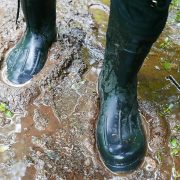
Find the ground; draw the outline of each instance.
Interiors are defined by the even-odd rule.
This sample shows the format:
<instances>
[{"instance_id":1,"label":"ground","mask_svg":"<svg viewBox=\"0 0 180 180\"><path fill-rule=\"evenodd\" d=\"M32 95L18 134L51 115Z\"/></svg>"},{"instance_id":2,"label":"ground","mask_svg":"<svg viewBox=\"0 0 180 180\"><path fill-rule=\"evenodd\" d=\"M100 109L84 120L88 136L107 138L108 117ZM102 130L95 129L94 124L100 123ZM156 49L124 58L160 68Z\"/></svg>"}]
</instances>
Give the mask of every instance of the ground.
<instances>
[{"instance_id":1,"label":"ground","mask_svg":"<svg viewBox=\"0 0 180 180\"><path fill-rule=\"evenodd\" d=\"M148 147L144 163L134 172L127 174L113 174L106 169L99 158L96 145L95 131L99 108L99 100L96 88L99 74L102 66L105 42L105 34L107 25L109 10L109 1L105 0L100 1L96 0L73 1L61 0L57 1L57 25L58 35L57 42L54 43L49 52L48 60L43 70L27 85L23 87L13 87L6 84L2 72L5 65L5 58L9 50L17 43L24 31L25 25L22 12L17 25L15 23L17 5L15 0L1 0L0 7L0 63L1 67L0 90L0 180L30 180L93 179L113 179L118 180L135 179L139 180L154 179L166 180L180 178L180 156L180 124L179 97L178 84L174 85L173 79L180 83L179 69L180 49L180 42L179 1L173 1L170 11L168 22L163 33L153 47L139 74L138 92L139 96L139 103L144 127L147 135Z\"/></svg>"}]
</instances>

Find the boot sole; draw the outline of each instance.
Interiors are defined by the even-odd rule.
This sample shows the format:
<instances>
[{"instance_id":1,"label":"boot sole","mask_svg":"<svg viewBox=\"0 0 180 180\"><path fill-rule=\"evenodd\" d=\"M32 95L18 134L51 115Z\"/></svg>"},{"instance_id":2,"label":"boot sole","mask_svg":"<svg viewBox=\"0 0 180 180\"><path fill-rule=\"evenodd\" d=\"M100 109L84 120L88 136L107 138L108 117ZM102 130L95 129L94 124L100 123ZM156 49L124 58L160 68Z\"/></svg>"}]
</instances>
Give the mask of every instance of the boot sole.
<instances>
[{"instance_id":1,"label":"boot sole","mask_svg":"<svg viewBox=\"0 0 180 180\"><path fill-rule=\"evenodd\" d=\"M116 174L131 173L138 169L143 163L143 159L137 159L136 161L129 163L131 164L124 165L114 166L109 164L105 164L104 162L104 164L108 169L111 173Z\"/></svg>"}]
</instances>

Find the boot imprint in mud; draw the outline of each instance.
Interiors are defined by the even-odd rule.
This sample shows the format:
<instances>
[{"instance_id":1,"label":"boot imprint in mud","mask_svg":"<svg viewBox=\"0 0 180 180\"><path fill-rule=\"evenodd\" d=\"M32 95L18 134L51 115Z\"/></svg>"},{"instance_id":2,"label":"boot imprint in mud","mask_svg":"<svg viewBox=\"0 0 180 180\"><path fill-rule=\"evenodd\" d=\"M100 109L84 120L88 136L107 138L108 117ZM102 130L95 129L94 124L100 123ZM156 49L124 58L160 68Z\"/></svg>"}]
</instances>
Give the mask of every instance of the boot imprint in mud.
<instances>
[{"instance_id":1,"label":"boot imprint in mud","mask_svg":"<svg viewBox=\"0 0 180 180\"><path fill-rule=\"evenodd\" d=\"M6 61L7 65L7 79L14 84L23 84L28 81L42 69L46 61L48 53L48 49L49 49L52 43L56 38L56 0L21 0L21 4L23 12L25 17L26 23L26 30L23 36L19 42L11 51L8 56Z\"/></svg>"}]
</instances>

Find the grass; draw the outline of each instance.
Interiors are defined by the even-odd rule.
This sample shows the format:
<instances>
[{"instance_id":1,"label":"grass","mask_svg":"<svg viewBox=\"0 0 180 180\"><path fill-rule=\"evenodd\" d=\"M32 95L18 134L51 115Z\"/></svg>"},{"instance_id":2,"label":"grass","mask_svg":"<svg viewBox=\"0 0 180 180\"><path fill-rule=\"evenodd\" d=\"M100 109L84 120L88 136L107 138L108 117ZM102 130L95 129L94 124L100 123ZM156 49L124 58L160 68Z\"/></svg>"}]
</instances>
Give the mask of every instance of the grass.
<instances>
[{"instance_id":1,"label":"grass","mask_svg":"<svg viewBox=\"0 0 180 180\"><path fill-rule=\"evenodd\" d=\"M8 109L8 105L5 103L1 102L0 105L0 112L4 114L6 118L11 118L15 115Z\"/></svg>"}]
</instances>

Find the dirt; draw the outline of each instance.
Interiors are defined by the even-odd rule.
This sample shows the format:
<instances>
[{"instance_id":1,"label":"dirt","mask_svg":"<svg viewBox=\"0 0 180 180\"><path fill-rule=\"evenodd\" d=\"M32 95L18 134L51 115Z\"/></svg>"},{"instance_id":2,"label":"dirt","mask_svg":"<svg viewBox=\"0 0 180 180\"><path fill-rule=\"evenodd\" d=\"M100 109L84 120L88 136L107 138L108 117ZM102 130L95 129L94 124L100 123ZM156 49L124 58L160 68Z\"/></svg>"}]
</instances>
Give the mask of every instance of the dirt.
<instances>
[{"instance_id":1,"label":"dirt","mask_svg":"<svg viewBox=\"0 0 180 180\"><path fill-rule=\"evenodd\" d=\"M57 2L57 21L58 39L51 47L46 65L40 73L32 79L30 83L22 87L13 87L5 83L1 72L0 85L0 103L5 103L8 110L14 114L14 117L9 117L1 111L0 116L0 179L5 180L30 180L34 179L38 180L85 179L112 179L116 180L135 179L141 180L150 179L178 179L180 174L179 165L180 129L179 92L174 84L165 78L170 75L178 82L180 82L179 69L179 43L180 35L179 22L174 21L178 6L172 7L166 28L157 42L153 47L139 74L139 85L138 83L139 103L144 127L147 135L148 147L145 159L142 165L134 172L127 174L113 174L106 169L99 158L96 145L95 129L98 115L99 99L96 88L99 74L102 65L105 43L105 36L107 25L109 9L109 1L104 0L74 1L61 0ZM2 0L0 6L0 62L2 71L6 63L5 58L9 50L15 45L22 35L25 28L22 11L17 25L15 24L17 3L12 0L7 1Z\"/></svg>"}]
</instances>

